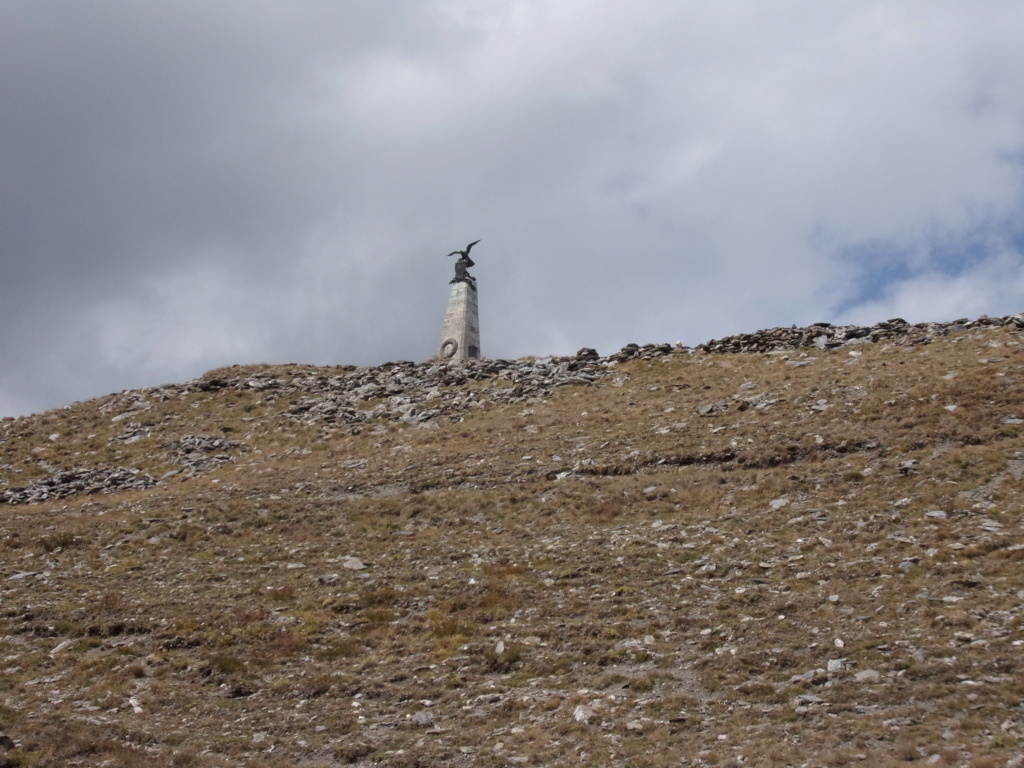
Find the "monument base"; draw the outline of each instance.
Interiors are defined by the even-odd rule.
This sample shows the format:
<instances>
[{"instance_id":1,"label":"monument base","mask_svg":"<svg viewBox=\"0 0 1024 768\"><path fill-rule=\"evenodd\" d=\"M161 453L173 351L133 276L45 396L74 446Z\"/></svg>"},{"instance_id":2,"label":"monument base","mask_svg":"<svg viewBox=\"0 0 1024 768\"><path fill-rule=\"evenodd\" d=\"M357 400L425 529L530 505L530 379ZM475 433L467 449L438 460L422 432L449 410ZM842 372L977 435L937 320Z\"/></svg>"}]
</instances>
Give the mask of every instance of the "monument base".
<instances>
[{"instance_id":1,"label":"monument base","mask_svg":"<svg viewBox=\"0 0 1024 768\"><path fill-rule=\"evenodd\" d=\"M444 322L437 356L444 360L456 360L475 359L480 357L480 344L477 289L475 282L457 281L453 283Z\"/></svg>"}]
</instances>

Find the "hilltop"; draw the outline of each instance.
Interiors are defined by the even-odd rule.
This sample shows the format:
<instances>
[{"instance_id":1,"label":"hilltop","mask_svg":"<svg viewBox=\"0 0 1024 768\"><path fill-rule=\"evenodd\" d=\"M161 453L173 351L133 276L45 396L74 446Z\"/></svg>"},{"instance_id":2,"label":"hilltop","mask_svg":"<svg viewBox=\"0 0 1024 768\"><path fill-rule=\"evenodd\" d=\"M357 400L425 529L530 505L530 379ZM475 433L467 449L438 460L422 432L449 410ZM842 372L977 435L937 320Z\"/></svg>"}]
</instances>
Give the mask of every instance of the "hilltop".
<instances>
[{"instance_id":1,"label":"hilltop","mask_svg":"<svg viewBox=\"0 0 1024 768\"><path fill-rule=\"evenodd\" d=\"M818 325L737 335L679 351L666 344L630 345L605 358L586 348L574 357L348 367L233 365L183 384L127 391L0 425L0 766L182 766L847 765L1024 766L1024 576L1024 397L1024 315L914 325L895 319L867 328Z\"/></svg>"}]
</instances>

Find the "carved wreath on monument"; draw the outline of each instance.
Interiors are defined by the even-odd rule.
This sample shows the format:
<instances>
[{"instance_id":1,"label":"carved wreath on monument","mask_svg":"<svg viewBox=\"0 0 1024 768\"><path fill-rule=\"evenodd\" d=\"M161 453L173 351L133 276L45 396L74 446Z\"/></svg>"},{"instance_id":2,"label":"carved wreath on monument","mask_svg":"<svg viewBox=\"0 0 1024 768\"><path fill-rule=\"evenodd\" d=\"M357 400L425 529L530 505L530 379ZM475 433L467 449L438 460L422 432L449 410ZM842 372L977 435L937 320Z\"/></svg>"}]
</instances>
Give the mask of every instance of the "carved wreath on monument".
<instances>
[{"instance_id":1,"label":"carved wreath on monument","mask_svg":"<svg viewBox=\"0 0 1024 768\"><path fill-rule=\"evenodd\" d=\"M453 338L447 338L442 343L440 350L441 357L445 359L450 359L454 357L459 348L457 340Z\"/></svg>"}]
</instances>

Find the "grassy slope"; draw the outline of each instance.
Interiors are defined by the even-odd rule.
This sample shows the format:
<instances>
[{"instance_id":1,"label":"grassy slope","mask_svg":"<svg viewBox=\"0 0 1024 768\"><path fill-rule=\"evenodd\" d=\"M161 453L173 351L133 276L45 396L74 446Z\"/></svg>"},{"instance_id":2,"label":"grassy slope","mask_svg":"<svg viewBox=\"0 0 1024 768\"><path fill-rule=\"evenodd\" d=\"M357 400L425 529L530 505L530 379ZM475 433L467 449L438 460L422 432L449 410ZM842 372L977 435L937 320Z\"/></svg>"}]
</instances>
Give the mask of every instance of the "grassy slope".
<instances>
[{"instance_id":1,"label":"grassy slope","mask_svg":"<svg viewBox=\"0 0 1024 768\"><path fill-rule=\"evenodd\" d=\"M842 765L848 763L1001 766L1019 752L1024 730L1022 519L1024 385L1019 334L979 329L920 345L868 344L832 352L679 356L627 363L598 387L563 387L543 401L471 409L461 421L419 428L384 420L354 431L307 426L287 417L288 399L252 392L169 389L118 395L0 426L0 478L13 488L60 466L135 466L157 476L176 467L168 443L186 433L240 439L230 463L142 491L0 508L0 726L19 746L0 754L0 765L252 766L389 765ZM113 441L129 421L150 429L136 442ZM140 398L151 404L136 417L110 421ZM722 401L728 408L700 417L701 406ZM304 371L282 368L263 373L299 377Z\"/></svg>"}]
</instances>

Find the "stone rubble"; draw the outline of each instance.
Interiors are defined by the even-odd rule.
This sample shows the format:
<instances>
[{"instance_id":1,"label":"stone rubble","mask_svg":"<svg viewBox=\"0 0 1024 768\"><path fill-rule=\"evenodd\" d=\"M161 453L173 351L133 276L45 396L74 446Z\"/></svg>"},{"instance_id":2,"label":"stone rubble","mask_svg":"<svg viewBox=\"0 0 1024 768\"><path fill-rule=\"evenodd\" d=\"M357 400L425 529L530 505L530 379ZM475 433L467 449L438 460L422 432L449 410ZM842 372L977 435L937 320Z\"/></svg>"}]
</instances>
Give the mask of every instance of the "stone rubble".
<instances>
[{"instance_id":1,"label":"stone rubble","mask_svg":"<svg viewBox=\"0 0 1024 768\"><path fill-rule=\"evenodd\" d=\"M17 504L36 503L51 499L59 499L76 494L112 493L127 490L141 490L155 485L157 481L151 476L140 471L121 467L109 468L89 468L82 467L55 472L47 477L34 481L23 487L6 489L0 492L0 503Z\"/></svg>"},{"instance_id":2,"label":"stone rubble","mask_svg":"<svg viewBox=\"0 0 1024 768\"><path fill-rule=\"evenodd\" d=\"M627 344L620 351L602 358L593 348L582 347L574 357L551 357L516 360L477 360L417 363L405 361L387 363L373 368L342 367L344 372L333 376L308 374L291 380L270 376L219 376L199 379L188 385L203 392L227 388L257 391L272 397L294 398L287 413L298 422L359 429L362 424L382 419L417 425L439 418L458 419L465 409L500 403L522 403L549 396L555 388L568 385L591 385L611 378L618 363L633 359L651 359L673 354L765 352L812 347L829 350L852 344L891 342L906 345L921 344L951 333L979 328L1010 327L1024 330L1024 313L998 318L963 319L947 323L910 324L898 317L869 327L816 324L806 328L776 328L712 340L692 348L666 344ZM745 399L740 406L762 409L774 403L765 393ZM729 403L717 402L708 406L703 416L722 411ZM811 359L793 364L811 364ZM469 387L470 382L486 385Z\"/></svg>"},{"instance_id":3,"label":"stone rubble","mask_svg":"<svg viewBox=\"0 0 1024 768\"><path fill-rule=\"evenodd\" d=\"M438 418L457 418L466 409L498 403L518 403L549 396L554 388L569 385L590 385L608 372L596 361L553 358L549 357L529 360L472 360L442 364L401 362L388 363L376 368L357 368L339 376L286 384L277 380L259 382L258 386L267 390L280 389L282 395L303 394L287 411L294 420L309 424L340 425L358 425L381 419L399 421L414 425ZM251 382L230 382L236 387L252 386ZM469 382L487 383L492 386L468 387ZM296 383L302 388L295 392Z\"/></svg>"},{"instance_id":4,"label":"stone rubble","mask_svg":"<svg viewBox=\"0 0 1024 768\"><path fill-rule=\"evenodd\" d=\"M225 451L243 446L242 442L215 436L189 435L184 435L177 440L170 443L166 446L170 451L176 463L180 464L186 471L186 476L193 476L198 473L229 462L233 460Z\"/></svg>"},{"instance_id":5,"label":"stone rubble","mask_svg":"<svg viewBox=\"0 0 1024 768\"><path fill-rule=\"evenodd\" d=\"M888 341L907 346L927 343L940 336L982 328L1007 327L1024 330L1024 314L1014 314L1003 317L992 318L984 316L975 320L960 319L950 322L943 322L910 324L901 318L896 318L867 327L857 326L836 326L826 323L819 323L803 328L777 328L758 331L750 334L739 334L697 345L696 350L712 353L763 352L810 347L828 350L850 345ZM637 356L652 356L652 350L648 352Z\"/></svg>"}]
</instances>

